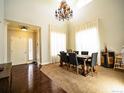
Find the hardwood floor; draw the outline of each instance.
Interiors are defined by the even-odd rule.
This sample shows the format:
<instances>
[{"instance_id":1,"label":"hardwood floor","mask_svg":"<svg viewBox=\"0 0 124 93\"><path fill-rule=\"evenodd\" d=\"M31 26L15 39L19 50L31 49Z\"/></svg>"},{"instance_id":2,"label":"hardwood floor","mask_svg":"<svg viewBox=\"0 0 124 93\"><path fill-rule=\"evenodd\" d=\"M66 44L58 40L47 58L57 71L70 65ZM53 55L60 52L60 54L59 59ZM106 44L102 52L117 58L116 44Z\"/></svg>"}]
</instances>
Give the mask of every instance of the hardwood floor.
<instances>
[{"instance_id":1,"label":"hardwood floor","mask_svg":"<svg viewBox=\"0 0 124 93\"><path fill-rule=\"evenodd\" d=\"M55 84L52 80L47 77L43 72L41 72L37 66L38 65L33 64L25 65L27 64L23 65L13 66L12 71L12 82L11 93L68 93L61 88L56 85Z\"/></svg>"}]
</instances>

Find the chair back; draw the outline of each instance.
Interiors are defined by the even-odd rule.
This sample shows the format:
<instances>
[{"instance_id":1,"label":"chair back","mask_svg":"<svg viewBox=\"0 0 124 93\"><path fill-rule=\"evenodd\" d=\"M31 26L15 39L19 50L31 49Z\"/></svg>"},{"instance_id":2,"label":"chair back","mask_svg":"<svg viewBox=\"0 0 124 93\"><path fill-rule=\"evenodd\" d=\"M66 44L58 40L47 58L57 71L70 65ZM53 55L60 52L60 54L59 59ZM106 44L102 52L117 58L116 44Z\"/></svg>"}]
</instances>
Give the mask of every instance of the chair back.
<instances>
[{"instance_id":1,"label":"chair back","mask_svg":"<svg viewBox=\"0 0 124 93\"><path fill-rule=\"evenodd\" d=\"M69 53L69 60L70 64L76 65L77 67L78 63L77 57L76 53Z\"/></svg>"},{"instance_id":2,"label":"chair back","mask_svg":"<svg viewBox=\"0 0 124 93\"><path fill-rule=\"evenodd\" d=\"M74 53L79 54L79 51L73 51Z\"/></svg>"},{"instance_id":3,"label":"chair back","mask_svg":"<svg viewBox=\"0 0 124 93\"><path fill-rule=\"evenodd\" d=\"M96 65L97 63L97 57L98 53L92 53L92 58L91 65L92 67Z\"/></svg>"},{"instance_id":4,"label":"chair back","mask_svg":"<svg viewBox=\"0 0 124 93\"><path fill-rule=\"evenodd\" d=\"M72 51L72 49L67 49L67 53L71 53Z\"/></svg>"},{"instance_id":5,"label":"chair back","mask_svg":"<svg viewBox=\"0 0 124 93\"><path fill-rule=\"evenodd\" d=\"M81 51L81 55L88 55L89 52L87 51Z\"/></svg>"},{"instance_id":6,"label":"chair back","mask_svg":"<svg viewBox=\"0 0 124 93\"><path fill-rule=\"evenodd\" d=\"M68 61L67 53L63 51L61 51L60 54L60 60L63 62L67 63Z\"/></svg>"}]
</instances>

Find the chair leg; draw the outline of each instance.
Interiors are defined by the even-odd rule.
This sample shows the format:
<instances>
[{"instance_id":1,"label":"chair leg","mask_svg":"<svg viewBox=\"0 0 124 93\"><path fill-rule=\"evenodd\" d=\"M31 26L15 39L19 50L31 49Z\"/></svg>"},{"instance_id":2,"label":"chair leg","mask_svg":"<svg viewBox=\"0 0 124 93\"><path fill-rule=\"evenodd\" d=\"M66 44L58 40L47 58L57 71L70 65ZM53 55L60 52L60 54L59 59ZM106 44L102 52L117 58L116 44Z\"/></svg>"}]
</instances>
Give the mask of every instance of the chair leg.
<instances>
[{"instance_id":1,"label":"chair leg","mask_svg":"<svg viewBox=\"0 0 124 93\"><path fill-rule=\"evenodd\" d=\"M71 68L71 63L70 65L70 70Z\"/></svg>"},{"instance_id":2,"label":"chair leg","mask_svg":"<svg viewBox=\"0 0 124 93\"><path fill-rule=\"evenodd\" d=\"M98 66L95 66L94 69L95 74L99 73L98 72Z\"/></svg>"},{"instance_id":3,"label":"chair leg","mask_svg":"<svg viewBox=\"0 0 124 93\"><path fill-rule=\"evenodd\" d=\"M87 66L87 72L89 73L91 69L90 66Z\"/></svg>"},{"instance_id":4,"label":"chair leg","mask_svg":"<svg viewBox=\"0 0 124 93\"><path fill-rule=\"evenodd\" d=\"M84 72L84 65L81 65L82 69L82 73L81 71L82 75Z\"/></svg>"},{"instance_id":5,"label":"chair leg","mask_svg":"<svg viewBox=\"0 0 124 93\"><path fill-rule=\"evenodd\" d=\"M71 67L74 65L70 64L70 70L71 72L73 68Z\"/></svg>"},{"instance_id":6,"label":"chair leg","mask_svg":"<svg viewBox=\"0 0 124 93\"><path fill-rule=\"evenodd\" d=\"M93 68L92 66L91 70L92 78L93 76Z\"/></svg>"},{"instance_id":7,"label":"chair leg","mask_svg":"<svg viewBox=\"0 0 124 93\"><path fill-rule=\"evenodd\" d=\"M77 66L76 69L77 67L77 74L79 74L79 70Z\"/></svg>"},{"instance_id":8,"label":"chair leg","mask_svg":"<svg viewBox=\"0 0 124 93\"><path fill-rule=\"evenodd\" d=\"M68 71L68 64L66 62L66 68Z\"/></svg>"},{"instance_id":9,"label":"chair leg","mask_svg":"<svg viewBox=\"0 0 124 93\"><path fill-rule=\"evenodd\" d=\"M70 65L71 64L67 63L67 71L69 69Z\"/></svg>"}]
</instances>

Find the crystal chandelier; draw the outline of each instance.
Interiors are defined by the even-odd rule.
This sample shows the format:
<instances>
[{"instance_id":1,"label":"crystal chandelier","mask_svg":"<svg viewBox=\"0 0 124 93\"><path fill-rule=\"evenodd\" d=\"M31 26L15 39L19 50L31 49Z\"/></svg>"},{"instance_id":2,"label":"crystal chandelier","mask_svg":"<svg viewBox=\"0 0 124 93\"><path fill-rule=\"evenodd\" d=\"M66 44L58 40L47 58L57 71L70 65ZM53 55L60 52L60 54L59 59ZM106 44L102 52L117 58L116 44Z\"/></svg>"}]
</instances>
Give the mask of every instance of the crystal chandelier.
<instances>
[{"instance_id":1,"label":"crystal chandelier","mask_svg":"<svg viewBox=\"0 0 124 93\"><path fill-rule=\"evenodd\" d=\"M67 4L66 0L62 0L58 9L56 10L55 11L55 16L59 21L63 20L64 22L65 19L68 20L73 16L73 11L69 8L71 7Z\"/></svg>"}]
</instances>

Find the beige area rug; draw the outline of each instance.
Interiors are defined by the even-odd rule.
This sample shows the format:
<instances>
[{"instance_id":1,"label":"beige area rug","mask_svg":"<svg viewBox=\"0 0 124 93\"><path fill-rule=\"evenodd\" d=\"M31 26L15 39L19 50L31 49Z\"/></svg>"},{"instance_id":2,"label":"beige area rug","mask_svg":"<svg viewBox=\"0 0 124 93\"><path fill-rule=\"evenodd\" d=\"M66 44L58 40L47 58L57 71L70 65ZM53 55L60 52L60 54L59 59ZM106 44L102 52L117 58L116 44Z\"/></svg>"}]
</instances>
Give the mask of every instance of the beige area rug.
<instances>
[{"instance_id":1,"label":"beige area rug","mask_svg":"<svg viewBox=\"0 0 124 93\"><path fill-rule=\"evenodd\" d=\"M63 88L63 89L69 93L124 93L124 71L115 70L108 68L101 67L99 66L97 70L97 74L96 74L92 77L93 76L89 75L86 77L85 77L81 75L77 75L74 71L70 70L67 70L66 67L59 67L59 66L58 62L57 64L52 64L46 65L41 68L41 71L45 73L49 78L53 80L53 82L55 82L58 86Z\"/></svg>"}]
</instances>

